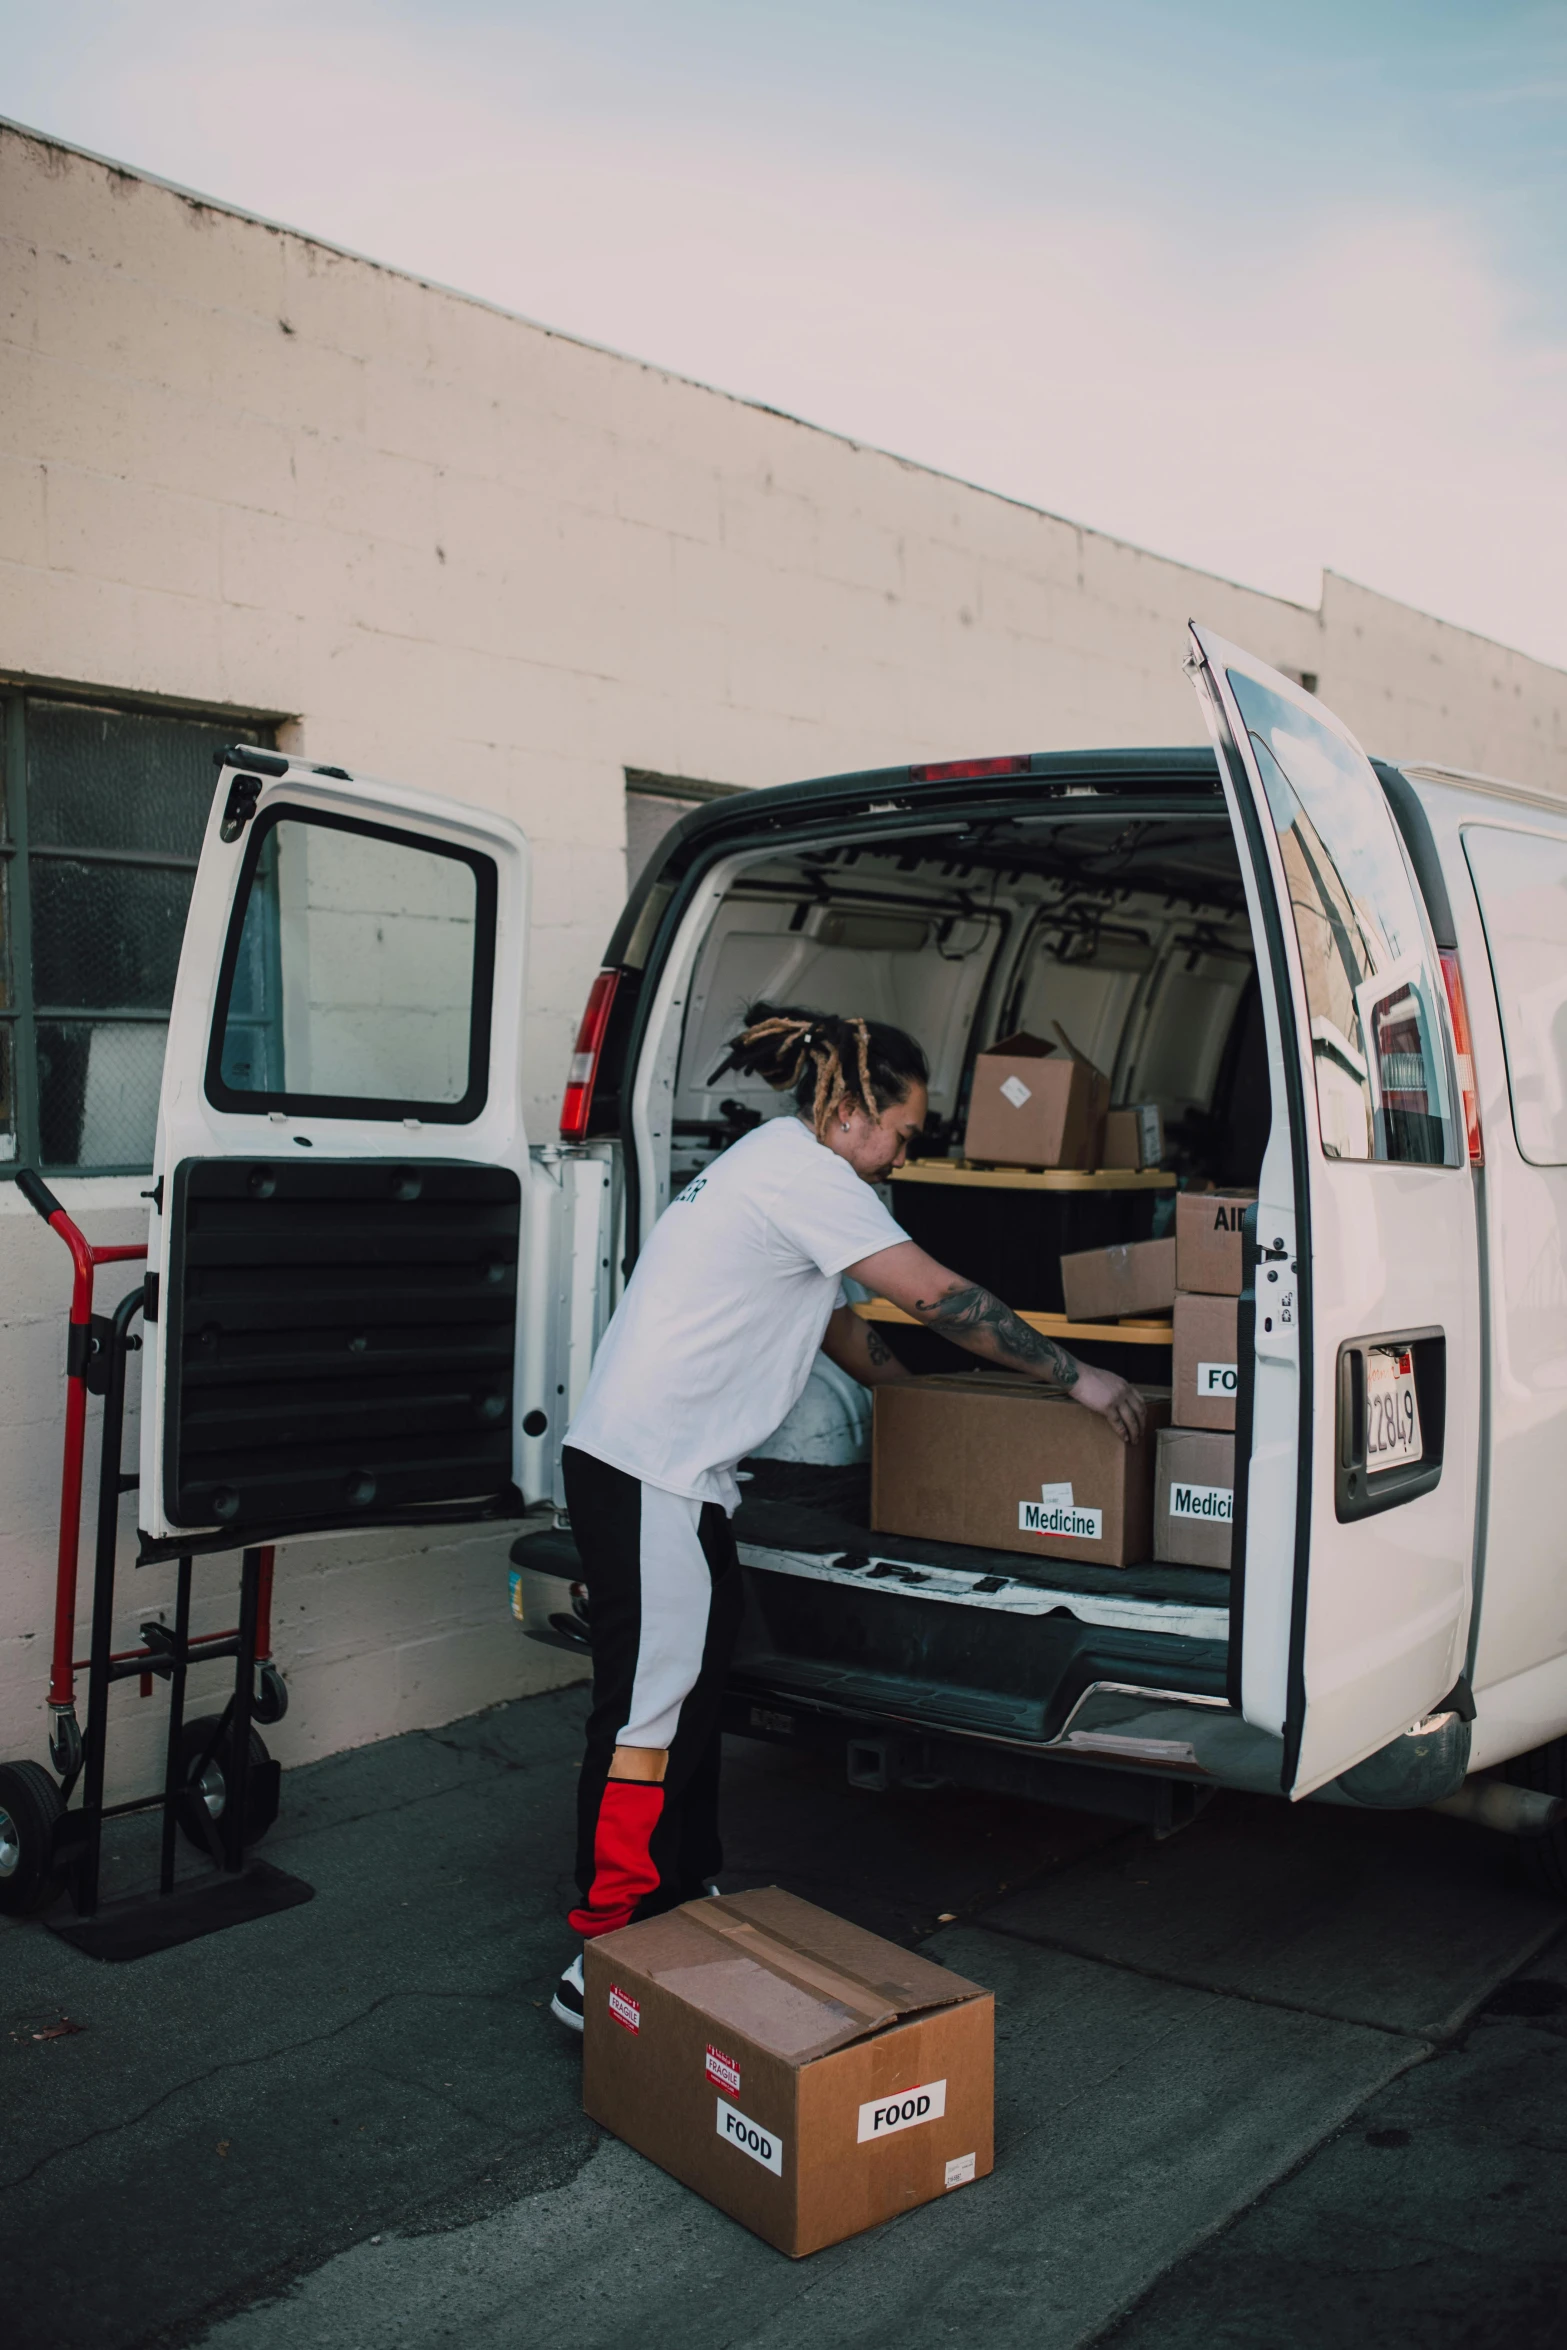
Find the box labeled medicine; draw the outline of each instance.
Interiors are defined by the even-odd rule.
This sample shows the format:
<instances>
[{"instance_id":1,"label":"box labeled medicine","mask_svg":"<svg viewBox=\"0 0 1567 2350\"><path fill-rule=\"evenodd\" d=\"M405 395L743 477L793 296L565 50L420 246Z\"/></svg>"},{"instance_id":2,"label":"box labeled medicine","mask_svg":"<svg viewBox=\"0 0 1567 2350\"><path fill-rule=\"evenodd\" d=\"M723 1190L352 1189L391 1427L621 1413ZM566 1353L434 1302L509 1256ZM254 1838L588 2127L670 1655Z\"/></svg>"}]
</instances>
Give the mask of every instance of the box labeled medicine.
<instances>
[{"instance_id":1,"label":"box labeled medicine","mask_svg":"<svg viewBox=\"0 0 1567 2350\"><path fill-rule=\"evenodd\" d=\"M586 1943L583 2107L591 2118L792 2258L818 2250L985 2176L992 2168L994 2001L982 1987L774 1887L686 1905Z\"/></svg>"},{"instance_id":2,"label":"box labeled medicine","mask_svg":"<svg viewBox=\"0 0 1567 2350\"><path fill-rule=\"evenodd\" d=\"M979 1374L925 1378L875 1389L871 1527L875 1531L1121 1568L1152 1557L1153 1429L1170 1416L1167 1395L1145 1391L1149 1427L1141 1441L1125 1445L1107 1421L1061 1394L1017 1377Z\"/></svg>"},{"instance_id":3,"label":"box labeled medicine","mask_svg":"<svg viewBox=\"0 0 1567 2350\"><path fill-rule=\"evenodd\" d=\"M1154 1531L1155 1557L1162 1562L1228 1570L1232 1562L1235 1438L1230 1434L1172 1426L1157 1431Z\"/></svg>"}]
</instances>

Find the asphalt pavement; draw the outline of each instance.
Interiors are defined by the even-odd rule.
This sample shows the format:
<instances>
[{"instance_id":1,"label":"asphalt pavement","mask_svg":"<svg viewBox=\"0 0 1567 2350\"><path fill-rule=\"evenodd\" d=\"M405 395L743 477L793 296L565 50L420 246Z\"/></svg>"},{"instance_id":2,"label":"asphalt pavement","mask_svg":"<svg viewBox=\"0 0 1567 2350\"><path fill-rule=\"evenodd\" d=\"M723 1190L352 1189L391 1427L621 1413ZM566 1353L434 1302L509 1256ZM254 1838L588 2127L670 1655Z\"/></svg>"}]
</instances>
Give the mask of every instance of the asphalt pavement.
<instances>
[{"instance_id":1,"label":"asphalt pavement","mask_svg":"<svg viewBox=\"0 0 1567 2350\"><path fill-rule=\"evenodd\" d=\"M851 1791L834 1761L734 1741L727 1780L728 1885L779 1883L993 1985L998 1998L996 2170L990 2179L807 2261L792 2264L584 2120L576 2048L547 2012L566 1941L573 1779L585 1697L573 1688L292 1772L265 1856L315 1886L310 1904L126 1965L90 1961L33 1921L0 1933L0 2289L8 2350L414 2350L564 2343L581 2350L772 2350L983 2343L987 2350L1296 2350L1297 2344L1377 2343L1380 2350L1559 2350L1567 2330L1567 1917L1521 1884L1505 1843L1433 1815L1375 1815L1223 1795L1167 1844L1108 1823L973 1794ZM117 1884L148 1865L148 1829L137 1822L110 1838Z\"/></svg>"}]
</instances>

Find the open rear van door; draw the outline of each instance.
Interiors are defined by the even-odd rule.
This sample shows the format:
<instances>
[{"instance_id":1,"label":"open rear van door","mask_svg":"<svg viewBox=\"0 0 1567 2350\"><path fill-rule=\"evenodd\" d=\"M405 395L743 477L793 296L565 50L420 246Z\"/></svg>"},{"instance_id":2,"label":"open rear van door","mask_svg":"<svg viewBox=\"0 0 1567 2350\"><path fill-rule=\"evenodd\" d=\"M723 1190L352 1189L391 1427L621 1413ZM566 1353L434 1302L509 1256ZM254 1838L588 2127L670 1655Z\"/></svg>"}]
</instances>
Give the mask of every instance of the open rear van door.
<instances>
[{"instance_id":1,"label":"open rear van door","mask_svg":"<svg viewBox=\"0 0 1567 2350\"><path fill-rule=\"evenodd\" d=\"M1463 1671L1471 1598L1480 1372L1476 1207L1455 1097L1451 1037L1435 946L1389 807L1365 753L1330 711L1286 677L1196 626L1192 670L1215 741L1245 871L1268 1029L1274 1119L1258 1201L1251 1456L1236 1482L1244 1496L1231 1631L1232 1689L1246 1720L1284 1737L1284 1790L1303 1796L1381 1748L1452 1695Z\"/></svg>"},{"instance_id":2,"label":"open rear van door","mask_svg":"<svg viewBox=\"0 0 1567 2350\"><path fill-rule=\"evenodd\" d=\"M140 1518L145 1538L164 1547L228 1547L297 1532L517 1513L521 1302L529 1253L530 1173L519 1094L528 886L528 845L507 819L457 803L239 749L223 767L198 866L172 1009L158 1123L144 1356Z\"/></svg>"}]
</instances>

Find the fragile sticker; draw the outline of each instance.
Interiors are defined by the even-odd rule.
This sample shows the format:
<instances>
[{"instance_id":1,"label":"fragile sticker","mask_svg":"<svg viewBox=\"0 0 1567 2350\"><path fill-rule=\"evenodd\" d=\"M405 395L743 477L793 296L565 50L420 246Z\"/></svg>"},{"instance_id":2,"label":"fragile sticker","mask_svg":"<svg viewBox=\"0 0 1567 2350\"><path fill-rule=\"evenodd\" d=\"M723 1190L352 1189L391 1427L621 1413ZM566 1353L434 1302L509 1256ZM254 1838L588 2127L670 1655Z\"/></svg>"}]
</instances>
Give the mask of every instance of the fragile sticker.
<instances>
[{"instance_id":1,"label":"fragile sticker","mask_svg":"<svg viewBox=\"0 0 1567 2350\"><path fill-rule=\"evenodd\" d=\"M739 2068L732 2059L709 2044L706 2049L706 2074L716 2085L732 2096L738 2096L741 2088L741 2074Z\"/></svg>"},{"instance_id":2,"label":"fragile sticker","mask_svg":"<svg viewBox=\"0 0 1567 2350\"><path fill-rule=\"evenodd\" d=\"M950 2159L945 2166L944 2183L947 2190L974 2181L976 2173L976 2154L972 2152Z\"/></svg>"},{"instance_id":3,"label":"fragile sticker","mask_svg":"<svg viewBox=\"0 0 1567 2350\"><path fill-rule=\"evenodd\" d=\"M1233 1489L1189 1484L1172 1481L1169 1490L1169 1516L1213 1521L1231 1522L1233 1518Z\"/></svg>"},{"instance_id":4,"label":"fragile sticker","mask_svg":"<svg viewBox=\"0 0 1567 2350\"><path fill-rule=\"evenodd\" d=\"M1198 1362L1196 1378L1196 1392L1199 1397L1232 1397L1237 1393L1238 1379L1238 1367L1236 1363L1213 1362Z\"/></svg>"},{"instance_id":5,"label":"fragile sticker","mask_svg":"<svg viewBox=\"0 0 1567 2350\"><path fill-rule=\"evenodd\" d=\"M942 2080L910 2088L860 2105L857 2139L861 2143L886 2137L944 2116L947 2082Z\"/></svg>"},{"instance_id":6,"label":"fragile sticker","mask_svg":"<svg viewBox=\"0 0 1567 2350\"><path fill-rule=\"evenodd\" d=\"M1020 1531L1040 1535L1095 1541L1103 1539L1103 1514L1101 1510L1042 1500L1035 1502L1024 1500L1019 1503L1018 1523Z\"/></svg>"},{"instance_id":7,"label":"fragile sticker","mask_svg":"<svg viewBox=\"0 0 1567 2350\"><path fill-rule=\"evenodd\" d=\"M1012 1074L1002 1081L999 1090L1015 1109L1021 1109L1032 1096L1031 1090L1018 1075Z\"/></svg>"},{"instance_id":8,"label":"fragile sticker","mask_svg":"<svg viewBox=\"0 0 1567 2350\"><path fill-rule=\"evenodd\" d=\"M717 2105L717 2134L761 2166L778 2176L782 2175L783 2147L781 2136L752 2121L736 2108L720 2100Z\"/></svg>"},{"instance_id":9,"label":"fragile sticker","mask_svg":"<svg viewBox=\"0 0 1567 2350\"><path fill-rule=\"evenodd\" d=\"M640 2031L640 2005L638 2001L621 1991L619 1987L612 1985L608 1995L609 2012L626 2030L636 2033Z\"/></svg>"}]
</instances>

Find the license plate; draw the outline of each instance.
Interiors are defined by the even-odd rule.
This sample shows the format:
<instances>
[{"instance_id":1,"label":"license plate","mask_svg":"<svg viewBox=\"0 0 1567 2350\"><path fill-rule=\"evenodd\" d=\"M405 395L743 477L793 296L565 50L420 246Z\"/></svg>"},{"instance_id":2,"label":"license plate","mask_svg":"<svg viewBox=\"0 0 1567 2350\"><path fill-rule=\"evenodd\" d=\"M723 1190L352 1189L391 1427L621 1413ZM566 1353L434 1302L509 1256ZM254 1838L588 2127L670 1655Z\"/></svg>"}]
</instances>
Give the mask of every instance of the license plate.
<instances>
[{"instance_id":1,"label":"license plate","mask_svg":"<svg viewBox=\"0 0 1567 2350\"><path fill-rule=\"evenodd\" d=\"M1368 1350L1366 1361L1366 1468L1372 1474L1422 1459L1423 1449L1412 1357L1408 1350L1381 1348Z\"/></svg>"}]
</instances>

